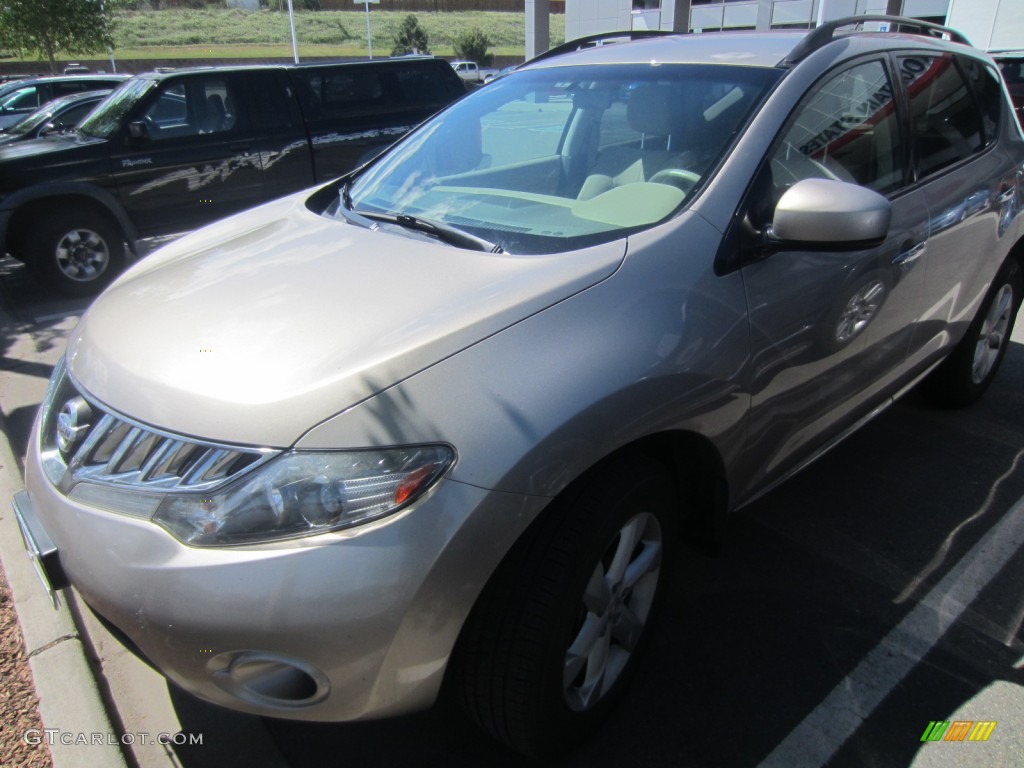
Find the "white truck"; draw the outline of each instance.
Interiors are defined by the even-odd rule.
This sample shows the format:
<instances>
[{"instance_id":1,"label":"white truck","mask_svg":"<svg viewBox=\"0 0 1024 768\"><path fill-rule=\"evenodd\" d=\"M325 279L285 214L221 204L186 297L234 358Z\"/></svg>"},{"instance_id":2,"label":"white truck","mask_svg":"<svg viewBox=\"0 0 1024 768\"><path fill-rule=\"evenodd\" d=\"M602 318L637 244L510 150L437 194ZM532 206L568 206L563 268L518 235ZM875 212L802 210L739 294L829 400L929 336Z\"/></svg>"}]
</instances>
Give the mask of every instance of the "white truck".
<instances>
[{"instance_id":1,"label":"white truck","mask_svg":"<svg viewBox=\"0 0 1024 768\"><path fill-rule=\"evenodd\" d=\"M480 68L476 62L465 60L456 60L451 62L451 65L460 78L469 83L483 84L487 78L492 78L497 75L498 70L494 69Z\"/></svg>"}]
</instances>

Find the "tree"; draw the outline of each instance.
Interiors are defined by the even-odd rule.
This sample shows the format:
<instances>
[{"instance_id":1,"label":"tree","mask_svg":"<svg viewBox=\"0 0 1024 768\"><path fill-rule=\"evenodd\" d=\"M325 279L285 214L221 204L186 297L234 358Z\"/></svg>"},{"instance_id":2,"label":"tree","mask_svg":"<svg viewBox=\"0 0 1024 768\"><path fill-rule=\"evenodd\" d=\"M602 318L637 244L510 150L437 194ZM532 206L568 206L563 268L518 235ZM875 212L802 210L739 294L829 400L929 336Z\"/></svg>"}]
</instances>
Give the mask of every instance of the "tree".
<instances>
[{"instance_id":1,"label":"tree","mask_svg":"<svg viewBox=\"0 0 1024 768\"><path fill-rule=\"evenodd\" d=\"M394 46L391 53L392 57L412 53L429 54L428 36L425 30L420 27L416 16L411 14L406 16L394 38Z\"/></svg>"},{"instance_id":2,"label":"tree","mask_svg":"<svg viewBox=\"0 0 1024 768\"><path fill-rule=\"evenodd\" d=\"M456 36L453 42L453 47L456 58L476 62L481 66L490 66L493 62L494 54L487 51L492 43L484 32L477 28L469 30L463 30Z\"/></svg>"},{"instance_id":3,"label":"tree","mask_svg":"<svg viewBox=\"0 0 1024 768\"><path fill-rule=\"evenodd\" d=\"M103 52L112 44L110 21L103 11L99 0L0 0L0 45L15 51L37 55L48 60L51 72L57 73L57 53L80 54ZM108 1L108 6L116 3Z\"/></svg>"}]
</instances>

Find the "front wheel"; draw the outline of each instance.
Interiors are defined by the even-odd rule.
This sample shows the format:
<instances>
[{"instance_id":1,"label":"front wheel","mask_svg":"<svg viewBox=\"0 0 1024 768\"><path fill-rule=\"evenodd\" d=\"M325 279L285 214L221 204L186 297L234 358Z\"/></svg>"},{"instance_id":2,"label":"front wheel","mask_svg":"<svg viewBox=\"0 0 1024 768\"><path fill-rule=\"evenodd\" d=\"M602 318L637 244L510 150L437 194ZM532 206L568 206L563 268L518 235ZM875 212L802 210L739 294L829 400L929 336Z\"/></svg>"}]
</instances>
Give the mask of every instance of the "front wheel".
<instances>
[{"instance_id":1,"label":"front wheel","mask_svg":"<svg viewBox=\"0 0 1024 768\"><path fill-rule=\"evenodd\" d=\"M513 550L485 590L465 629L455 661L463 702L470 717L491 734L523 754L539 757L564 752L598 728L632 676L646 639L666 578L667 552L671 549L675 498L673 484L666 470L657 462L636 458L620 462L597 476L572 499L558 499Z\"/></svg>"},{"instance_id":2,"label":"front wheel","mask_svg":"<svg viewBox=\"0 0 1024 768\"><path fill-rule=\"evenodd\" d=\"M978 314L971 323L965 335L950 355L922 384L922 393L933 404L949 407L962 407L975 402L988 387L995 375L1009 345L1014 323L1022 298L1022 281L1021 268L1014 259L1005 264L990 288Z\"/></svg>"},{"instance_id":3,"label":"front wheel","mask_svg":"<svg viewBox=\"0 0 1024 768\"><path fill-rule=\"evenodd\" d=\"M124 237L120 230L105 214L84 209L72 209L36 218L25 233L26 259L33 273L49 286L66 295L78 297L90 296L99 292L122 270L125 260Z\"/></svg>"}]
</instances>

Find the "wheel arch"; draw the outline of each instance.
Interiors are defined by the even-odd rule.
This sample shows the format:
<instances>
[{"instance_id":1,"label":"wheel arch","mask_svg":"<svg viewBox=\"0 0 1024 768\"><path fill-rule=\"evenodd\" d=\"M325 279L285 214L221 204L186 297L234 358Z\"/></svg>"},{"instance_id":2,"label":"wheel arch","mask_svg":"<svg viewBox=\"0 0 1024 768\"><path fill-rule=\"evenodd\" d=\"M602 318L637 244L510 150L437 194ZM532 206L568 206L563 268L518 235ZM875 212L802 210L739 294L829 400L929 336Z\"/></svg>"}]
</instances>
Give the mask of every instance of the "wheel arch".
<instances>
[{"instance_id":1,"label":"wheel arch","mask_svg":"<svg viewBox=\"0 0 1024 768\"><path fill-rule=\"evenodd\" d=\"M671 430L648 435L620 447L591 466L568 484L555 498L578 493L595 475L610 470L613 466L629 457L642 456L658 462L668 470L673 480L678 502L678 529L689 542L712 552L720 546L724 524L729 506L729 489L723 459L713 442L700 433L687 430Z\"/></svg>"},{"instance_id":2,"label":"wheel arch","mask_svg":"<svg viewBox=\"0 0 1024 768\"><path fill-rule=\"evenodd\" d=\"M1006 260L1014 259L1023 272L1024 270L1024 235L1022 235L1010 249Z\"/></svg>"},{"instance_id":3,"label":"wheel arch","mask_svg":"<svg viewBox=\"0 0 1024 768\"><path fill-rule=\"evenodd\" d=\"M7 248L15 258L25 261L23 242L29 233L32 221L38 216L69 207L78 207L93 211L107 217L121 229L130 250L136 252L137 230L120 204L109 192L86 184L67 183L50 185L28 189L11 196L5 202L10 209L4 240Z\"/></svg>"}]
</instances>

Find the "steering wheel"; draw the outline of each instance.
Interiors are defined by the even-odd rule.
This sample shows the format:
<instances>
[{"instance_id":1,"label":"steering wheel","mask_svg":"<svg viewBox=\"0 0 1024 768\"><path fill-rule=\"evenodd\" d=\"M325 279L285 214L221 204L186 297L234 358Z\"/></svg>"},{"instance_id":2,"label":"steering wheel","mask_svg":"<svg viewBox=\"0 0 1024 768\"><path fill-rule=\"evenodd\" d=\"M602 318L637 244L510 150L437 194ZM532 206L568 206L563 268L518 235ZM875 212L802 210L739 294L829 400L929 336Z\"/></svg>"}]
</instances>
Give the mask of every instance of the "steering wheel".
<instances>
[{"instance_id":1,"label":"steering wheel","mask_svg":"<svg viewBox=\"0 0 1024 768\"><path fill-rule=\"evenodd\" d=\"M699 182L701 178L699 174L685 169L675 168L667 168L657 172L649 179L649 183L660 183L674 186L680 189L685 193L689 193Z\"/></svg>"}]
</instances>

